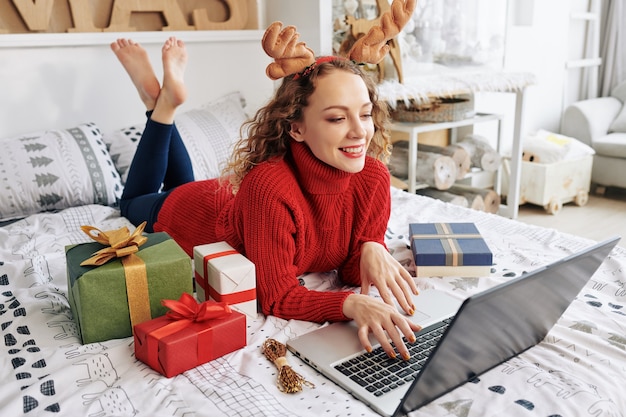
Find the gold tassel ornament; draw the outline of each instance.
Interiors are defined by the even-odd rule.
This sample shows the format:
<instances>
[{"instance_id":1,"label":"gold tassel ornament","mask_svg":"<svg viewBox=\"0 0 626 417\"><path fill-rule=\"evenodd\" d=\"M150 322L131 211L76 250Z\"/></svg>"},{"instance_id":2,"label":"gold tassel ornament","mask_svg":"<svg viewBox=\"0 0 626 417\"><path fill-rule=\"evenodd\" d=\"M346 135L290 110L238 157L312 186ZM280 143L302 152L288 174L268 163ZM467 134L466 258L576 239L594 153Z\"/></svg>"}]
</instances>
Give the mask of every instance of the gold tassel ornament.
<instances>
[{"instance_id":1,"label":"gold tassel ornament","mask_svg":"<svg viewBox=\"0 0 626 417\"><path fill-rule=\"evenodd\" d=\"M314 388L314 384L308 381L303 377L292 369L288 363L286 357L286 346L274 339L267 339L262 346L262 350L264 354L270 361L274 363L278 370L277 385L280 391L287 393L294 393L302 391L303 386Z\"/></svg>"}]
</instances>

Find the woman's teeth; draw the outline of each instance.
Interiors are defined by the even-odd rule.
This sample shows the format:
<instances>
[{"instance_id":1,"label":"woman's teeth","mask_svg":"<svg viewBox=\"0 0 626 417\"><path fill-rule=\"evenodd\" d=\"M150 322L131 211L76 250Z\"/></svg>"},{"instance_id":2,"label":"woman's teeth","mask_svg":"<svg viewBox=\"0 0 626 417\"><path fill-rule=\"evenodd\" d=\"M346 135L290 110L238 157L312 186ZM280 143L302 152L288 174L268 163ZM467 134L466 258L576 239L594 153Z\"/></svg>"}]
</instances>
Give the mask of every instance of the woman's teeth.
<instances>
[{"instance_id":1,"label":"woman's teeth","mask_svg":"<svg viewBox=\"0 0 626 417\"><path fill-rule=\"evenodd\" d=\"M344 152L351 153L358 153L362 152L363 148L362 146L358 147L342 148L340 149Z\"/></svg>"}]
</instances>

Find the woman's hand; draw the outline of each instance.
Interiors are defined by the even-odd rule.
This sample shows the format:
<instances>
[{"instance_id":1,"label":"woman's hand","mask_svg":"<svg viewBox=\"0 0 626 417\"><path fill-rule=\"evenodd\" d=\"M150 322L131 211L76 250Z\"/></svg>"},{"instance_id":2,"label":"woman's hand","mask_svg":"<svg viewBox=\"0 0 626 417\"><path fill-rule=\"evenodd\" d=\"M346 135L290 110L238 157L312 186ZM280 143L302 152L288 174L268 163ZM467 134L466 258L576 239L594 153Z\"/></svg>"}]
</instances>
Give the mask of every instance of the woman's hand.
<instances>
[{"instance_id":1,"label":"woman's hand","mask_svg":"<svg viewBox=\"0 0 626 417\"><path fill-rule=\"evenodd\" d=\"M414 333L422 328L411 321L393 306L382 302L378 299L362 294L351 294L345 300L343 306L343 313L357 323L359 340L366 351L371 352L372 348L368 335L371 331L389 357L395 358L396 354L393 347L389 341L390 338L404 360L408 360L410 356L407 348L403 341L402 336L406 337L411 343L415 341Z\"/></svg>"},{"instance_id":2,"label":"woman's hand","mask_svg":"<svg viewBox=\"0 0 626 417\"><path fill-rule=\"evenodd\" d=\"M364 242L361 248L360 268L361 286L361 293L365 295L369 294L369 289L371 285L376 286L384 302L391 306L395 306L392 296L397 300L399 305L407 314L412 315L415 311L415 307L412 301L412 295L418 295L418 290L413 278L409 273L387 250L383 245L375 242Z\"/></svg>"}]
</instances>

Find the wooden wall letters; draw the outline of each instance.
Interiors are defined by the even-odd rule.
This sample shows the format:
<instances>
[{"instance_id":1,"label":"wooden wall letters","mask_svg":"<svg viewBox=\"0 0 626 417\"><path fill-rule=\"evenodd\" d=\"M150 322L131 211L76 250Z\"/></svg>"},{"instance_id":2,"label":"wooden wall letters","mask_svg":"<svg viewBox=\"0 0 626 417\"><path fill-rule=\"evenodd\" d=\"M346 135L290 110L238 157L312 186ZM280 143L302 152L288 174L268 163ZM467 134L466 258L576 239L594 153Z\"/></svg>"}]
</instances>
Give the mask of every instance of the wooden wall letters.
<instances>
[{"instance_id":1,"label":"wooden wall letters","mask_svg":"<svg viewBox=\"0 0 626 417\"><path fill-rule=\"evenodd\" d=\"M26 33L99 32L165 31L210 30L233 30L258 29L257 10L256 0L0 0L0 33Z\"/></svg>"}]
</instances>

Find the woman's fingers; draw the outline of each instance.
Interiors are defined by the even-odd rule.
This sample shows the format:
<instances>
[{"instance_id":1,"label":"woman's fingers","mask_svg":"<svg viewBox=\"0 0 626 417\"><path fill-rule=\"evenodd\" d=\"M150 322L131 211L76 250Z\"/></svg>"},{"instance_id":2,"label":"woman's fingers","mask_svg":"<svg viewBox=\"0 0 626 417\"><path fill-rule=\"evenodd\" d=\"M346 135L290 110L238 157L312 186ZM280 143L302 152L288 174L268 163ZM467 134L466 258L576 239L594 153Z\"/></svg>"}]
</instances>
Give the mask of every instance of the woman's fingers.
<instances>
[{"instance_id":1,"label":"woman's fingers","mask_svg":"<svg viewBox=\"0 0 626 417\"><path fill-rule=\"evenodd\" d=\"M418 295L419 293L415 280L411 275L404 267L400 266L399 270L403 280L409 284L409 286L410 290L413 295Z\"/></svg>"},{"instance_id":2,"label":"woman's fingers","mask_svg":"<svg viewBox=\"0 0 626 417\"><path fill-rule=\"evenodd\" d=\"M390 358L395 358L398 352L402 358L409 359L409 353L405 341L412 343L415 339L415 333L422 328L413 322L394 307L374 298L361 294L351 294L344 300L343 311L346 316L355 320L358 330L358 336L362 346L368 352L372 352L372 346L369 337L370 332ZM398 350L394 352L394 346Z\"/></svg>"},{"instance_id":3,"label":"woman's fingers","mask_svg":"<svg viewBox=\"0 0 626 417\"><path fill-rule=\"evenodd\" d=\"M370 327L366 325L361 326L358 330L358 335L361 343L366 351L371 352L372 348L368 335L372 333L389 358L397 358L396 349L402 359L407 360L411 358L407 347L405 343L405 339L410 343L415 342L415 332L421 330L420 326L406 319L399 314L395 319L391 319L381 326Z\"/></svg>"},{"instance_id":4,"label":"woman's fingers","mask_svg":"<svg viewBox=\"0 0 626 417\"><path fill-rule=\"evenodd\" d=\"M413 315L415 308L412 297L412 289L402 276L398 275L395 280L390 282L388 285L388 292L383 289L379 289L382 298L385 303L395 306L394 298L405 313L409 315ZM411 282L413 282L411 277ZM393 295L393 298L390 296Z\"/></svg>"},{"instance_id":5,"label":"woman's fingers","mask_svg":"<svg viewBox=\"0 0 626 417\"><path fill-rule=\"evenodd\" d=\"M393 322L390 327L385 329L391 340L398 351L403 360L407 360L411 358L407 347L405 343L405 340L412 344L416 340L414 332L421 330L421 327L402 316L400 315L393 318Z\"/></svg>"}]
</instances>

